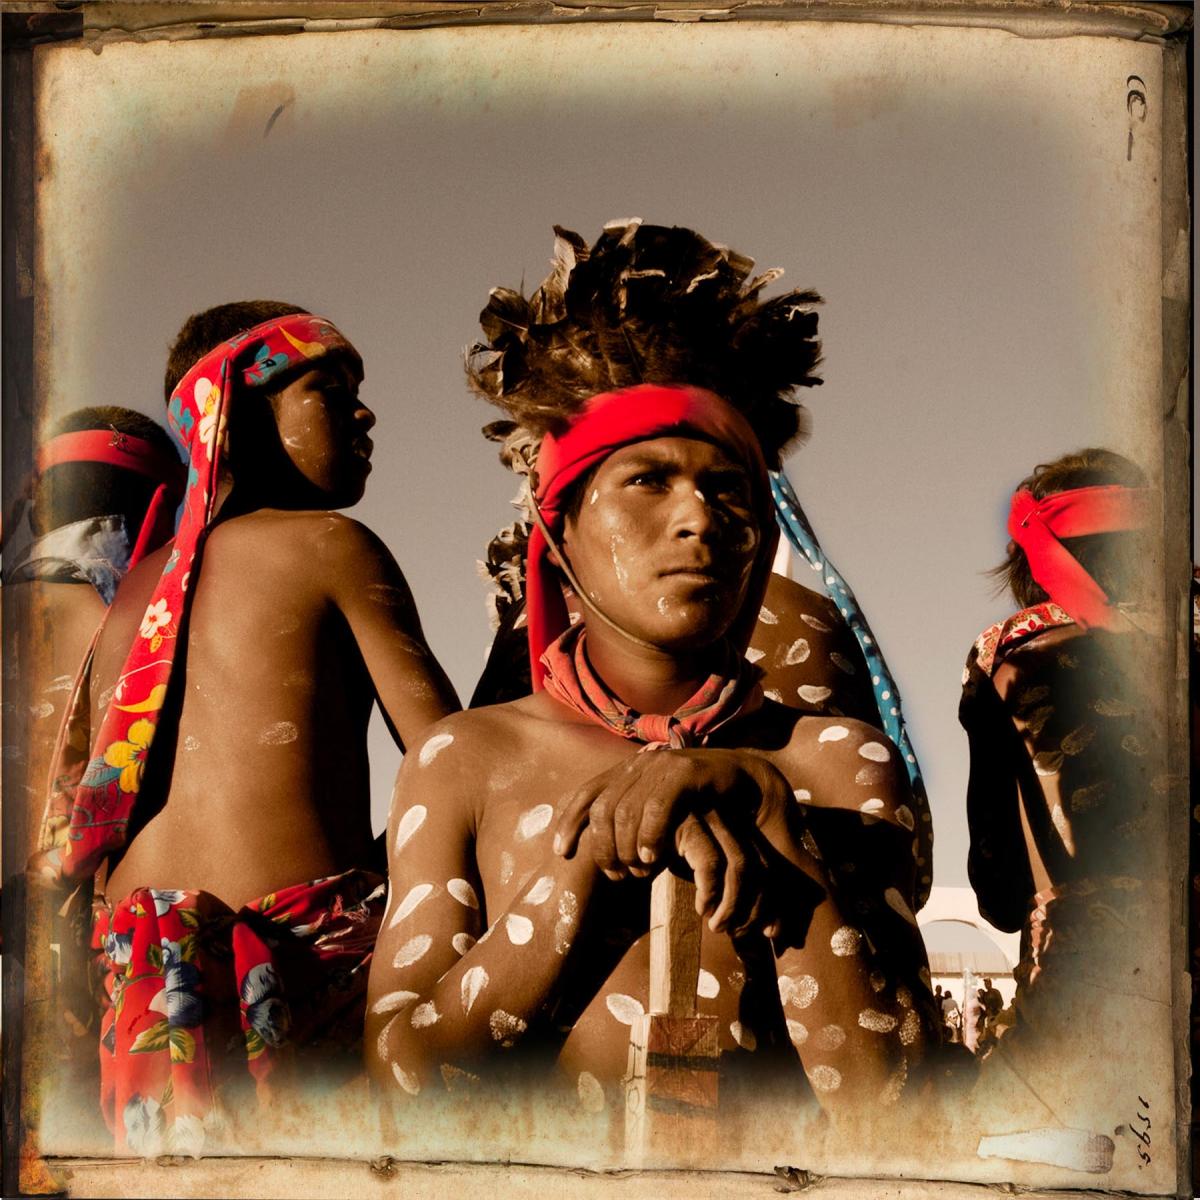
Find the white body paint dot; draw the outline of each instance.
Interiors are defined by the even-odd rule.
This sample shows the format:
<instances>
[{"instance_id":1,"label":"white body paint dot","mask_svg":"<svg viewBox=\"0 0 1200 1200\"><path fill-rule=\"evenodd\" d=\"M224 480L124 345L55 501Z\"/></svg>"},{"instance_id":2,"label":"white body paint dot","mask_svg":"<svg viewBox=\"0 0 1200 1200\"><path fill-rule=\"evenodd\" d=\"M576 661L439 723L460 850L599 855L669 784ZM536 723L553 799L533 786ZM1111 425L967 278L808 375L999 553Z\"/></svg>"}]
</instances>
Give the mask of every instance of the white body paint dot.
<instances>
[{"instance_id":1,"label":"white body paint dot","mask_svg":"<svg viewBox=\"0 0 1200 1200\"><path fill-rule=\"evenodd\" d=\"M757 1044L756 1035L739 1021L735 1021L730 1024L730 1033L733 1039L738 1046L748 1051L755 1051Z\"/></svg>"},{"instance_id":2,"label":"white body paint dot","mask_svg":"<svg viewBox=\"0 0 1200 1200\"><path fill-rule=\"evenodd\" d=\"M839 1048L845 1041L847 1036L843 1028L836 1024L828 1024L816 1032L813 1036L813 1045L824 1051L833 1051Z\"/></svg>"},{"instance_id":3,"label":"white body paint dot","mask_svg":"<svg viewBox=\"0 0 1200 1200\"><path fill-rule=\"evenodd\" d=\"M698 974L697 995L702 998L709 999L717 998L720 991L720 985L716 977L706 970L700 969Z\"/></svg>"},{"instance_id":4,"label":"white body paint dot","mask_svg":"<svg viewBox=\"0 0 1200 1200\"><path fill-rule=\"evenodd\" d=\"M460 984L460 996L464 1014L468 1014L478 996L490 981L488 973L483 966L479 965L468 969L462 977Z\"/></svg>"},{"instance_id":5,"label":"white body paint dot","mask_svg":"<svg viewBox=\"0 0 1200 1200\"><path fill-rule=\"evenodd\" d=\"M577 1093L581 1107L586 1113L597 1114L604 1110L606 1102L603 1086L595 1076L589 1072L584 1071L579 1074L577 1082Z\"/></svg>"},{"instance_id":6,"label":"white body paint dot","mask_svg":"<svg viewBox=\"0 0 1200 1200\"><path fill-rule=\"evenodd\" d=\"M457 878L447 881L447 891L456 901L465 906L477 910L479 906L478 898L472 885L464 879Z\"/></svg>"},{"instance_id":7,"label":"white body paint dot","mask_svg":"<svg viewBox=\"0 0 1200 1200\"><path fill-rule=\"evenodd\" d=\"M433 883L423 883L415 886L408 892L397 908L387 927L392 929L413 912L429 895L433 890Z\"/></svg>"},{"instance_id":8,"label":"white body paint dot","mask_svg":"<svg viewBox=\"0 0 1200 1200\"><path fill-rule=\"evenodd\" d=\"M391 1066L392 1072L398 1084L409 1094L415 1096L420 1093L420 1082L416 1075L403 1069L398 1063L393 1062Z\"/></svg>"},{"instance_id":9,"label":"white body paint dot","mask_svg":"<svg viewBox=\"0 0 1200 1200\"><path fill-rule=\"evenodd\" d=\"M765 624L774 625L778 623L778 617L765 606L760 608L759 621Z\"/></svg>"},{"instance_id":10,"label":"white body paint dot","mask_svg":"<svg viewBox=\"0 0 1200 1200\"><path fill-rule=\"evenodd\" d=\"M819 993L819 985L816 979L810 975L803 975L798 977L780 976L778 981L781 1004L785 1006L789 1004L798 1009L805 1009L811 1005Z\"/></svg>"},{"instance_id":11,"label":"white body paint dot","mask_svg":"<svg viewBox=\"0 0 1200 1200\"><path fill-rule=\"evenodd\" d=\"M413 1028L423 1028L433 1025L441 1018L433 1001L429 1001L416 1007L411 1015L410 1022Z\"/></svg>"},{"instance_id":12,"label":"white body paint dot","mask_svg":"<svg viewBox=\"0 0 1200 1200\"><path fill-rule=\"evenodd\" d=\"M465 955L476 943L476 938L465 932L459 932L454 935L451 940L451 944L454 950L461 956Z\"/></svg>"},{"instance_id":13,"label":"white body paint dot","mask_svg":"<svg viewBox=\"0 0 1200 1200\"><path fill-rule=\"evenodd\" d=\"M408 809L398 822L394 848L394 853L399 853L400 851L423 824L427 816L427 808L422 805L415 805Z\"/></svg>"},{"instance_id":14,"label":"white body paint dot","mask_svg":"<svg viewBox=\"0 0 1200 1200\"><path fill-rule=\"evenodd\" d=\"M449 733L441 733L429 738L421 748L418 760L420 766L425 767L432 763L441 751L453 743L454 739L453 735Z\"/></svg>"},{"instance_id":15,"label":"white body paint dot","mask_svg":"<svg viewBox=\"0 0 1200 1200\"><path fill-rule=\"evenodd\" d=\"M517 834L520 839L527 840L544 831L549 825L554 813L553 807L547 803L537 806L520 817L517 826Z\"/></svg>"},{"instance_id":16,"label":"white body paint dot","mask_svg":"<svg viewBox=\"0 0 1200 1200\"><path fill-rule=\"evenodd\" d=\"M891 752L889 748L878 742L872 741L866 743L859 747L857 753L862 757L875 762L886 763L891 759Z\"/></svg>"},{"instance_id":17,"label":"white body paint dot","mask_svg":"<svg viewBox=\"0 0 1200 1200\"><path fill-rule=\"evenodd\" d=\"M809 1034L807 1027L801 1023L790 1018L786 1022L789 1038L794 1045L802 1045L807 1041Z\"/></svg>"},{"instance_id":18,"label":"white body paint dot","mask_svg":"<svg viewBox=\"0 0 1200 1200\"><path fill-rule=\"evenodd\" d=\"M832 692L829 687L806 684L800 686L797 690L798 696L807 703L818 704L823 702L831 696Z\"/></svg>"},{"instance_id":19,"label":"white body paint dot","mask_svg":"<svg viewBox=\"0 0 1200 1200\"><path fill-rule=\"evenodd\" d=\"M394 958L393 962L394 968L404 968L420 960L428 951L432 943L432 938L428 935L418 935L403 945Z\"/></svg>"},{"instance_id":20,"label":"white body paint dot","mask_svg":"<svg viewBox=\"0 0 1200 1200\"><path fill-rule=\"evenodd\" d=\"M866 1009L859 1013L858 1022L859 1026L869 1031L879 1033L889 1033L897 1027L897 1020L893 1015L870 1009Z\"/></svg>"},{"instance_id":21,"label":"white body paint dot","mask_svg":"<svg viewBox=\"0 0 1200 1200\"><path fill-rule=\"evenodd\" d=\"M258 735L258 744L266 746L279 746L288 744L296 740L299 735L297 725L291 722L281 721L266 727Z\"/></svg>"},{"instance_id":22,"label":"white body paint dot","mask_svg":"<svg viewBox=\"0 0 1200 1200\"><path fill-rule=\"evenodd\" d=\"M644 1007L640 1001L626 994L617 993L606 996L605 1002L610 1014L620 1023L627 1026L631 1026L644 1015Z\"/></svg>"},{"instance_id":23,"label":"white body paint dot","mask_svg":"<svg viewBox=\"0 0 1200 1200\"><path fill-rule=\"evenodd\" d=\"M408 1005L419 998L418 993L400 990L387 993L372 1004L370 1011L377 1015L400 1011Z\"/></svg>"},{"instance_id":24,"label":"white body paint dot","mask_svg":"<svg viewBox=\"0 0 1200 1200\"><path fill-rule=\"evenodd\" d=\"M807 802L812 800L812 794L810 790L805 788L799 788L794 791L794 796L797 801L802 802Z\"/></svg>"},{"instance_id":25,"label":"white body paint dot","mask_svg":"<svg viewBox=\"0 0 1200 1200\"><path fill-rule=\"evenodd\" d=\"M819 743L834 742L845 739L849 735L849 731L845 726L839 725L832 725L822 730L818 737Z\"/></svg>"},{"instance_id":26,"label":"white body paint dot","mask_svg":"<svg viewBox=\"0 0 1200 1200\"><path fill-rule=\"evenodd\" d=\"M515 1041L527 1028L526 1022L522 1019L503 1010L495 1010L489 1018L489 1028L494 1039L506 1048L511 1047Z\"/></svg>"},{"instance_id":27,"label":"white body paint dot","mask_svg":"<svg viewBox=\"0 0 1200 1200\"><path fill-rule=\"evenodd\" d=\"M814 1089L820 1092L831 1092L836 1090L841 1086L842 1080L841 1073L835 1068L824 1064L814 1066L806 1071Z\"/></svg>"},{"instance_id":28,"label":"white body paint dot","mask_svg":"<svg viewBox=\"0 0 1200 1200\"><path fill-rule=\"evenodd\" d=\"M871 798L864 802L859 806L862 813L867 814L876 814L884 810L886 806L883 800L878 798Z\"/></svg>"},{"instance_id":29,"label":"white body paint dot","mask_svg":"<svg viewBox=\"0 0 1200 1200\"><path fill-rule=\"evenodd\" d=\"M765 652L762 650L751 646L746 652L745 657L750 663L755 663L761 660L764 656Z\"/></svg>"},{"instance_id":30,"label":"white body paint dot","mask_svg":"<svg viewBox=\"0 0 1200 1200\"><path fill-rule=\"evenodd\" d=\"M551 876L543 876L529 889L524 898L524 902L535 906L543 904L549 897L553 891L554 881Z\"/></svg>"},{"instance_id":31,"label":"white body paint dot","mask_svg":"<svg viewBox=\"0 0 1200 1200\"><path fill-rule=\"evenodd\" d=\"M526 945L533 937L533 923L529 918L519 914L510 914L505 918L505 929L510 942L515 945Z\"/></svg>"},{"instance_id":32,"label":"white body paint dot","mask_svg":"<svg viewBox=\"0 0 1200 1200\"><path fill-rule=\"evenodd\" d=\"M810 657L810 649L808 641L803 638L797 638L787 650L783 659L784 665L798 665L803 663Z\"/></svg>"},{"instance_id":33,"label":"white body paint dot","mask_svg":"<svg viewBox=\"0 0 1200 1200\"><path fill-rule=\"evenodd\" d=\"M830 943L833 954L838 957L848 957L857 953L861 942L861 935L859 931L849 926L842 926L831 935Z\"/></svg>"}]
</instances>

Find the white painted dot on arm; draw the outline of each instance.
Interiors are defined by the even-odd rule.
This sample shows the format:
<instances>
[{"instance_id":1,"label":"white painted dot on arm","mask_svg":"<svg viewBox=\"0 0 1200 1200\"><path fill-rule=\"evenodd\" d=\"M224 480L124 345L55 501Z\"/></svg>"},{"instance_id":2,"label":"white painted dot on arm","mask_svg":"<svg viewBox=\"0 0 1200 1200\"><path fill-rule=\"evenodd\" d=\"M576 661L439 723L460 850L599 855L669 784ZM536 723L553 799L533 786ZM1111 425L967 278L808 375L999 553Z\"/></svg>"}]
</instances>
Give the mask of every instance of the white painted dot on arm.
<instances>
[{"instance_id":1,"label":"white painted dot on arm","mask_svg":"<svg viewBox=\"0 0 1200 1200\"><path fill-rule=\"evenodd\" d=\"M760 608L759 619L761 623L773 625L778 623L778 619L777 615L764 606Z\"/></svg>"},{"instance_id":2,"label":"white painted dot on arm","mask_svg":"<svg viewBox=\"0 0 1200 1200\"><path fill-rule=\"evenodd\" d=\"M441 1018L434 1001L429 1001L414 1008L410 1018L410 1023L413 1028L423 1028L433 1025Z\"/></svg>"},{"instance_id":3,"label":"white painted dot on arm","mask_svg":"<svg viewBox=\"0 0 1200 1200\"><path fill-rule=\"evenodd\" d=\"M469 882L461 878L455 878L447 881L447 892L459 903L466 907L477 910L479 909L479 902L474 888Z\"/></svg>"},{"instance_id":4,"label":"white painted dot on arm","mask_svg":"<svg viewBox=\"0 0 1200 1200\"><path fill-rule=\"evenodd\" d=\"M879 1033L889 1033L897 1027L897 1019L892 1015L871 1009L867 1009L860 1012L858 1018L859 1026L869 1031Z\"/></svg>"},{"instance_id":5,"label":"white painted dot on arm","mask_svg":"<svg viewBox=\"0 0 1200 1200\"><path fill-rule=\"evenodd\" d=\"M404 1070L398 1063L392 1062L391 1068L395 1079L405 1092L414 1096L418 1095L421 1089L419 1079L414 1073Z\"/></svg>"},{"instance_id":6,"label":"white painted dot on arm","mask_svg":"<svg viewBox=\"0 0 1200 1200\"><path fill-rule=\"evenodd\" d=\"M433 883L422 883L411 888L399 905L388 924L388 929L393 928L408 916L429 896L433 889Z\"/></svg>"},{"instance_id":7,"label":"white painted dot on arm","mask_svg":"<svg viewBox=\"0 0 1200 1200\"><path fill-rule=\"evenodd\" d=\"M631 1026L644 1015L645 1009L641 1002L627 994L613 993L606 996L605 1000L606 1006L611 1015L620 1023L627 1026Z\"/></svg>"},{"instance_id":8,"label":"white painted dot on arm","mask_svg":"<svg viewBox=\"0 0 1200 1200\"><path fill-rule=\"evenodd\" d=\"M849 736L849 731L845 726L839 725L832 725L823 729L818 736L818 743L834 742L842 740Z\"/></svg>"},{"instance_id":9,"label":"white painted dot on arm","mask_svg":"<svg viewBox=\"0 0 1200 1200\"><path fill-rule=\"evenodd\" d=\"M809 1034L807 1027L800 1022L789 1018L786 1022L789 1038L793 1044L798 1046L803 1044L808 1040Z\"/></svg>"},{"instance_id":10,"label":"white painted dot on arm","mask_svg":"<svg viewBox=\"0 0 1200 1200\"><path fill-rule=\"evenodd\" d=\"M449 733L439 733L429 738L420 749L418 757L419 765L424 768L429 765L442 751L453 743L454 739L453 735Z\"/></svg>"},{"instance_id":11,"label":"white painted dot on arm","mask_svg":"<svg viewBox=\"0 0 1200 1200\"><path fill-rule=\"evenodd\" d=\"M399 1011L419 998L418 992L399 990L387 993L378 999L371 1005L370 1010L373 1014L380 1015Z\"/></svg>"},{"instance_id":12,"label":"white painted dot on arm","mask_svg":"<svg viewBox=\"0 0 1200 1200\"><path fill-rule=\"evenodd\" d=\"M597 501L599 497L599 493L598 489L594 489L591 495L589 503L594 505Z\"/></svg>"},{"instance_id":13,"label":"white painted dot on arm","mask_svg":"<svg viewBox=\"0 0 1200 1200\"><path fill-rule=\"evenodd\" d=\"M720 985L715 976L705 969L700 969L698 974L697 989L697 995L702 998L709 999L717 998L720 991Z\"/></svg>"},{"instance_id":14,"label":"white painted dot on arm","mask_svg":"<svg viewBox=\"0 0 1200 1200\"><path fill-rule=\"evenodd\" d=\"M884 800L877 798L871 798L863 802L859 807L861 813L868 814L876 814L883 811L886 806Z\"/></svg>"},{"instance_id":15,"label":"white painted dot on arm","mask_svg":"<svg viewBox=\"0 0 1200 1200\"><path fill-rule=\"evenodd\" d=\"M862 936L859 931L847 925L843 925L834 932L830 940L831 950L836 957L848 957L857 953L861 944Z\"/></svg>"},{"instance_id":16,"label":"white painted dot on arm","mask_svg":"<svg viewBox=\"0 0 1200 1200\"><path fill-rule=\"evenodd\" d=\"M765 652L762 650L751 646L746 652L745 657L752 664L761 660L764 656Z\"/></svg>"},{"instance_id":17,"label":"white painted dot on arm","mask_svg":"<svg viewBox=\"0 0 1200 1200\"><path fill-rule=\"evenodd\" d=\"M869 741L858 747L857 753L862 757L875 762L884 763L890 761L892 754L891 749L878 741Z\"/></svg>"},{"instance_id":18,"label":"white painted dot on arm","mask_svg":"<svg viewBox=\"0 0 1200 1200\"><path fill-rule=\"evenodd\" d=\"M797 689L799 697L807 703L818 704L828 699L832 693L830 688L818 685L804 684Z\"/></svg>"},{"instance_id":19,"label":"white painted dot on arm","mask_svg":"<svg viewBox=\"0 0 1200 1200\"><path fill-rule=\"evenodd\" d=\"M799 788L794 790L794 796L796 800L802 803L807 802L812 800L812 792L806 788Z\"/></svg>"},{"instance_id":20,"label":"white painted dot on arm","mask_svg":"<svg viewBox=\"0 0 1200 1200\"><path fill-rule=\"evenodd\" d=\"M427 810L425 806L417 804L407 810L398 822L393 852L398 854L425 821L427 816Z\"/></svg>"},{"instance_id":21,"label":"white painted dot on arm","mask_svg":"<svg viewBox=\"0 0 1200 1200\"><path fill-rule=\"evenodd\" d=\"M783 665L798 665L804 663L810 656L810 647L808 641L804 638L798 638L787 649L783 657Z\"/></svg>"},{"instance_id":22,"label":"white painted dot on arm","mask_svg":"<svg viewBox=\"0 0 1200 1200\"><path fill-rule=\"evenodd\" d=\"M488 973L482 965L478 965L469 969L463 974L460 984L460 996L464 1015L468 1014L479 995L488 985L490 981Z\"/></svg>"},{"instance_id":23,"label":"white painted dot on arm","mask_svg":"<svg viewBox=\"0 0 1200 1200\"><path fill-rule=\"evenodd\" d=\"M757 1047L757 1041L756 1036L752 1030L739 1021L733 1021L729 1027L732 1038L739 1047L748 1051L754 1051Z\"/></svg>"},{"instance_id":24,"label":"white painted dot on arm","mask_svg":"<svg viewBox=\"0 0 1200 1200\"><path fill-rule=\"evenodd\" d=\"M451 943L454 950L461 956L465 955L476 943L476 938L465 932L460 932L452 936Z\"/></svg>"},{"instance_id":25,"label":"white painted dot on arm","mask_svg":"<svg viewBox=\"0 0 1200 1200\"><path fill-rule=\"evenodd\" d=\"M554 883L553 876L543 876L537 880L524 897L524 903L534 906L542 905L549 897L553 891Z\"/></svg>"},{"instance_id":26,"label":"white painted dot on arm","mask_svg":"<svg viewBox=\"0 0 1200 1200\"><path fill-rule=\"evenodd\" d=\"M532 939L534 929L532 921L522 914L508 913L505 919L505 929L510 942L514 945L525 945Z\"/></svg>"},{"instance_id":27,"label":"white painted dot on arm","mask_svg":"<svg viewBox=\"0 0 1200 1200\"><path fill-rule=\"evenodd\" d=\"M783 703L782 695L777 689L764 689L763 695L767 698L777 703Z\"/></svg>"},{"instance_id":28,"label":"white painted dot on arm","mask_svg":"<svg viewBox=\"0 0 1200 1200\"><path fill-rule=\"evenodd\" d=\"M432 943L432 938L428 935L418 935L404 944L394 957L393 966L398 969L407 967L420 960L428 951Z\"/></svg>"},{"instance_id":29,"label":"white painted dot on arm","mask_svg":"<svg viewBox=\"0 0 1200 1200\"><path fill-rule=\"evenodd\" d=\"M593 1114L598 1114L604 1110L606 1102L603 1086L597 1078L589 1072L583 1071L578 1075L577 1086L577 1093L580 1104L584 1111Z\"/></svg>"},{"instance_id":30,"label":"white painted dot on arm","mask_svg":"<svg viewBox=\"0 0 1200 1200\"><path fill-rule=\"evenodd\" d=\"M899 1037L903 1045L911 1045L917 1038L920 1032L920 1020L917 1013L914 1009L908 1009L901 1025Z\"/></svg>"},{"instance_id":31,"label":"white painted dot on arm","mask_svg":"<svg viewBox=\"0 0 1200 1200\"><path fill-rule=\"evenodd\" d=\"M826 1024L813 1035L813 1043L815 1047L823 1051L830 1052L834 1051L841 1047L847 1036L844 1029L836 1024Z\"/></svg>"},{"instance_id":32,"label":"white painted dot on arm","mask_svg":"<svg viewBox=\"0 0 1200 1200\"><path fill-rule=\"evenodd\" d=\"M816 1091L824 1093L835 1091L842 1085L842 1075L836 1068L824 1064L820 1064L807 1069L808 1078Z\"/></svg>"},{"instance_id":33,"label":"white painted dot on arm","mask_svg":"<svg viewBox=\"0 0 1200 1200\"><path fill-rule=\"evenodd\" d=\"M526 1021L502 1009L497 1009L489 1016L489 1028L494 1039L507 1049L513 1046L517 1037L524 1033L527 1028Z\"/></svg>"}]
</instances>

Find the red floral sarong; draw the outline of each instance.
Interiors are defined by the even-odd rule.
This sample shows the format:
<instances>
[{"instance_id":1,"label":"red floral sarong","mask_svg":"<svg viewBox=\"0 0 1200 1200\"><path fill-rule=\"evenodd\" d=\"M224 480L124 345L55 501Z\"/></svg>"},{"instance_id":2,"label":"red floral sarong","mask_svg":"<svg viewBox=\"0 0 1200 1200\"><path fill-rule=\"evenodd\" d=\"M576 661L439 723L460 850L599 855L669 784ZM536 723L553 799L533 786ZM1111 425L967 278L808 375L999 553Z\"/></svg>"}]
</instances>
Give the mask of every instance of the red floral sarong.
<instances>
[{"instance_id":1,"label":"red floral sarong","mask_svg":"<svg viewBox=\"0 0 1200 1200\"><path fill-rule=\"evenodd\" d=\"M221 1136L233 1115L242 1126L249 1110L299 1083L298 1058L304 1056L304 1083L336 1082L359 1071L367 975L385 903L385 882L371 871L356 870L284 889L233 911L206 892L142 888L113 907L97 904L92 940L108 1001L101 1023L101 1107L115 1138L116 1152L150 1156L166 1153L194 1155L226 1145Z\"/></svg>"}]
</instances>

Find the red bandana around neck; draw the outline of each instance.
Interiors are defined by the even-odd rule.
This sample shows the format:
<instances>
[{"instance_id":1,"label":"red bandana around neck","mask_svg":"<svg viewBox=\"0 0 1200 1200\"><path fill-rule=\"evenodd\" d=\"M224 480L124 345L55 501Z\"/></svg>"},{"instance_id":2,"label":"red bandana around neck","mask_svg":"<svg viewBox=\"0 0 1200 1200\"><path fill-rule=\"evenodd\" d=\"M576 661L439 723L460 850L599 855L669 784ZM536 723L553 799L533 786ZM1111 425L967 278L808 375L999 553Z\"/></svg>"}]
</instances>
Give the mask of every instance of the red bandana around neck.
<instances>
[{"instance_id":1,"label":"red bandana around neck","mask_svg":"<svg viewBox=\"0 0 1200 1200\"><path fill-rule=\"evenodd\" d=\"M619 700L593 671L586 652L586 627L581 623L571 627L549 646L540 660L545 669L544 688L550 696L624 738L645 743L645 751L663 748L678 749L704 745L713 732L738 716L756 711L762 705L761 672L726 642L726 660L677 711L669 715L641 714Z\"/></svg>"},{"instance_id":2,"label":"red bandana around neck","mask_svg":"<svg viewBox=\"0 0 1200 1200\"><path fill-rule=\"evenodd\" d=\"M704 389L680 385L643 384L592 397L562 435L546 434L537 456L535 501L551 535L561 534L572 484L615 451L629 444L661 437L699 435L720 445L748 470L761 537L743 608L727 636L739 652L748 644L770 574L778 534L766 468L756 435L743 416L723 399ZM536 525L531 531L526 561L528 632L533 691L541 690L546 671L542 655L569 626L568 612L547 542Z\"/></svg>"},{"instance_id":3,"label":"red bandana around neck","mask_svg":"<svg viewBox=\"0 0 1200 1200\"><path fill-rule=\"evenodd\" d=\"M184 494L185 466L180 460L147 440L115 429L95 429L70 432L53 437L39 448L37 454L37 473L42 473L54 466L75 463L92 462L105 464L159 481L133 545L128 565L130 569L145 556L170 540L173 532L175 510Z\"/></svg>"},{"instance_id":4,"label":"red bandana around neck","mask_svg":"<svg viewBox=\"0 0 1200 1200\"><path fill-rule=\"evenodd\" d=\"M187 490L173 548L148 605L107 710L93 739L91 757L73 795L69 814L56 811L58 786L54 782L43 837L43 864L67 879L81 879L93 874L106 856L123 846L145 772L147 758L167 692L180 634L187 613L192 576L199 568L200 550L213 517L231 402L239 387L258 388L307 362L337 352L360 364L358 353L330 322L307 313L290 315L260 324L220 344L192 367L177 386L168 406L168 424L188 456ZM74 748L66 725L60 735L52 782L68 777L63 758ZM68 713L83 710L90 654L68 707Z\"/></svg>"},{"instance_id":5,"label":"red bandana around neck","mask_svg":"<svg viewBox=\"0 0 1200 1200\"><path fill-rule=\"evenodd\" d=\"M1118 608L1111 604L1107 595L1059 539L1142 528L1148 523L1150 491L1114 485L1100 485L1069 490L1037 499L1026 489L1019 490L1012 498L1007 532L1025 552L1033 578L1054 602L1069 614L1082 629L1097 627L1113 630L1125 625Z\"/></svg>"}]
</instances>

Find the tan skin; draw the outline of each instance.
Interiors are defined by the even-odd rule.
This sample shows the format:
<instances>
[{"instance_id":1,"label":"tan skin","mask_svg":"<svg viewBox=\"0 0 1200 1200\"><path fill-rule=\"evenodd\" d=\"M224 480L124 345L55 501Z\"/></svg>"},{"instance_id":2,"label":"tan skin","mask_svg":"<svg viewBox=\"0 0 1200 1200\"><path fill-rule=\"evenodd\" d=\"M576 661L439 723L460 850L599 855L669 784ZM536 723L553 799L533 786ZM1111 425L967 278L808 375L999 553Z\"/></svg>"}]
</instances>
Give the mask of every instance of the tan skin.
<instances>
[{"instance_id":1,"label":"tan skin","mask_svg":"<svg viewBox=\"0 0 1200 1200\"><path fill-rule=\"evenodd\" d=\"M286 885L326 876L370 862L371 842L366 734L372 706L378 701L401 747L413 744L431 724L459 707L452 687L426 645L409 588L388 549L363 525L333 510L356 504L366 486L374 416L358 397L359 376L345 358L324 360L269 399L242 394L229 431L233 483L226 481L219 520L207 539L193 589L182 702L176 727L159 731L142 794L162 797L161 807L135 835L107 879L106 893L115 901L139 887L204 889L234 908ZM137 566L123 582L97 649L92 677L92 728L103 714L171 548L167 546Z\"/></svg>"},{"instance_id":2,"label":"tan skin","mask_svg":"<svg viewBox=\"0 0 1200 1200\"><path fill-rule=\"evenodd\" d=\"M897 1097L906 1061L919 1059L927 1036L911 1005L923 956L911 915L877 902L876 936L907 947L891 976L879 971L859 933L861 915L847 913L835 893L808 826L818 807L850 788L857 769L876 767L880 824L888 822L908 791L897 757L877 731L855 721L808 718L773 702L722 729L709 749L636 754L639 746L598 727L542 692L514 702L459 714L441 723L401 768L389 828L391 895L371 972L365 1045L369 1069L379 1086L398 1098L495 1079L513 1059L551 1064L568 1098L602 1095L619 1107L632 1015L647 1002L649 877L664 867L695 876L704 917L699 1009L721 1017L721 1049L800 1099L809 1095L806 1072L824 1107L834 1112ZM744 596L757 542L745 473L716 446L690 438L661 438L617 450L599 469L577 519L568 522L561 544L583 586L621 626L653 645L640 647L595 620L588 624L588 655L596 671L623 700L644 711L669 712L694 693Z\"/></svg>"}]
</instances>

